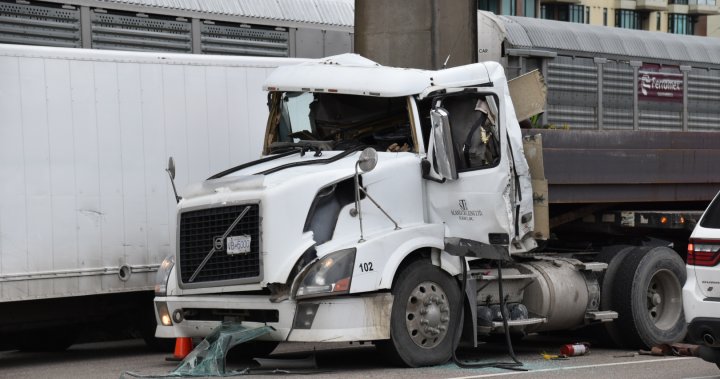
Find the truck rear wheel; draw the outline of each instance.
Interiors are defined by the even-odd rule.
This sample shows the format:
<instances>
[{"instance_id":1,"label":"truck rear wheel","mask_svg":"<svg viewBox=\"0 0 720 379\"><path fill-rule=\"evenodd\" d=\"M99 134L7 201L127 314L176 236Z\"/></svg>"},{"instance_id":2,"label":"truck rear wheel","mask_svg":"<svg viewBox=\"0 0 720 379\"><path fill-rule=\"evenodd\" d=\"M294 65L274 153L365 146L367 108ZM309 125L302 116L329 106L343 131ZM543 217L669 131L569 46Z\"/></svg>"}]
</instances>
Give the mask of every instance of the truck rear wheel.
<instances>
[{"instance_id":1,"label":"truck rear wheel","mask_svg":"<svg viewBox=\"0 0 720 379\"><path fill-rule=\"evenodd\" d=\"M460 289L452 278L440 269L425 261L416 261L405 267L398 275L392 291L394 297L390 329L391 339L377 342L378 348L385 353L396 364L412 367L430 366L444 363L450 359L453 349L453 334L458 332L461 310L459 306L460 300Z\"/></svg>"},{"instance_id":2,"label":"truck rear wheel","mask_svg":"<svg viewBox=\"0 0 720 379\"><path fill-rule=\"evenodd\" d=\"M620 316L616 321L624 346L633 348L642 347L648 348L663 343L673 343L683 339L686 331L681 294L686 277L685 264L676 252L666 247L640 247L633 250L622 261L615 275L612 291L612 302Z\"/></svg>"}]
</instances>

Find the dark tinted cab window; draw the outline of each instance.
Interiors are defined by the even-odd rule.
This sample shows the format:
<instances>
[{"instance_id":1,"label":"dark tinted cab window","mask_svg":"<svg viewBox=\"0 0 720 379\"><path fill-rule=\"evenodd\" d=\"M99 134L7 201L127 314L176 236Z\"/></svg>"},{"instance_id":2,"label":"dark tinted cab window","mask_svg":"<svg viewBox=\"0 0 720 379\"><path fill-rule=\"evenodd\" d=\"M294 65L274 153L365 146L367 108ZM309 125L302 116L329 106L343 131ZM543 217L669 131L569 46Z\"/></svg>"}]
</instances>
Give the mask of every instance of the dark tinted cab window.
<instances>
[{"instance_id":1,"label":"dark tinted cab window","mask_svg":"<svg viewBox=\"0 0 720 379\"><path fill-rule=\"evenodd\" d=\"M711 204L705 213L700 223L701 226L707 228L720 228L720 196L717 196Z\"/></svg>"}]
</instances>

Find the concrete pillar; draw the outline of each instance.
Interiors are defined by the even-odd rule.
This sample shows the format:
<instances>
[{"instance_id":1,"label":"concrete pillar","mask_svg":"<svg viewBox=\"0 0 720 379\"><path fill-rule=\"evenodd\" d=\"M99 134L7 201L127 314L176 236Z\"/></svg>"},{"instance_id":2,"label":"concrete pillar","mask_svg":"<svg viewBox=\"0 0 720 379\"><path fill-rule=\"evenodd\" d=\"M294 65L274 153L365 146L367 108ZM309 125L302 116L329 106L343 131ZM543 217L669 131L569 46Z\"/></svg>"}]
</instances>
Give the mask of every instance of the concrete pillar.
<instances>
[{"instance_id":1,"label":"concrete pillar","mask_svg":"<svg viewBox=\"0 0 720 379\"><path fill-rule=\"evenodd\" d=\"M391 1L381 0L355 0L355 25L354 46L355 52L384 65L430 69L440 69L447 59L447 68L477 62L477 13L475 0L395 0Z\"/></svg>"}]
</instances>

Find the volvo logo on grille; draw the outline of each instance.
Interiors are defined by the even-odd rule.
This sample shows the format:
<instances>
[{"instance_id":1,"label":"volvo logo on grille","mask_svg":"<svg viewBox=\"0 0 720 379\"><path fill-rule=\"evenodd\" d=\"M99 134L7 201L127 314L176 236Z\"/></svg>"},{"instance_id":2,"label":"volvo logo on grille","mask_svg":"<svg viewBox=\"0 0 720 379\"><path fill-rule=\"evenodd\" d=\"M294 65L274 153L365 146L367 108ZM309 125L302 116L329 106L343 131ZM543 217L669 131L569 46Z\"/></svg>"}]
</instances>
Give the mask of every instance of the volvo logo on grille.
<instances>
[{"instance_id":1,"label":"volvo logo on grille","mask_svg":"<svg viewBox=\"0 0 720 379\"><path fill-rule=\"evenodd\" d=\"M224 246L224 241L235 227L236 227L242 218L247 214L251 207L247 205L244 209L227 229L222 236L217 236L213 238L213 247L208 253L203 260L197 267L189 279L188 282L192 283L200 272L211 258L217 250L222 250Z\"/></svg>"},{"instance_id":2,"label":"volvo logo on grille","mask_svg":"<svg viewBox=\"0 0 720 379\"><path fill-rule=\"evenodd\" d=\"M224 247L224 238L221 236L217 236L213 238L213 242L215 250L222 250Z\"/></svg>"}]
</instances>

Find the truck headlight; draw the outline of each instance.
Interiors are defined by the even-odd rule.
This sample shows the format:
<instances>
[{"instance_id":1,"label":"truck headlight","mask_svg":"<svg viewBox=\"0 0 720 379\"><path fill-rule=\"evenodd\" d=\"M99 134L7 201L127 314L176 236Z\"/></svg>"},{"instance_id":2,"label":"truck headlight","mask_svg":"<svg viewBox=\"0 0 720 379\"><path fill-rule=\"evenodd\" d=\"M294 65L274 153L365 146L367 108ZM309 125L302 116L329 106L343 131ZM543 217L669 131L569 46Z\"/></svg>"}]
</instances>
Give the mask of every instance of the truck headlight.
<instances>
[{"instance_id":1,"label":"truck headlight","mask_svg":"<svg viewBox=\"0 0 720 379\"><path fill-rule=\"evenodd\" d=\"M356 248L352 248L331 253L317 260L301 274L297 281L298 285L295 294L295 298L302 298L328 295L345 294L349 292L356 253Z\"/></svg>"},{"instance_id":2,"label":"truck headlight","mask_svg":"<svg viewBox=\"0 0 720 379\"><path fill-rule=\"evenodd\" d=\"M159 316L160 323L164 326L171 326L173 325L168 308L166 302L155 302L158 318Z\"/></svg>"},{"instance_id":3,"label":"truck headlight","mask_svg":"<svg viewBox=\"0 0 720 379\"><path fill-rule=\"evenodd\" d=\"M174 268L175 260L174 254L165 258L158 269L156 274L155 295L158 296L166 296L167 292L167 285L173 266Z\"/></svg>"}]
</instances>

